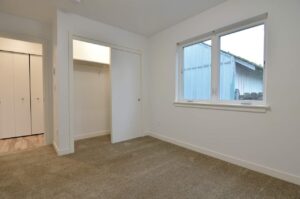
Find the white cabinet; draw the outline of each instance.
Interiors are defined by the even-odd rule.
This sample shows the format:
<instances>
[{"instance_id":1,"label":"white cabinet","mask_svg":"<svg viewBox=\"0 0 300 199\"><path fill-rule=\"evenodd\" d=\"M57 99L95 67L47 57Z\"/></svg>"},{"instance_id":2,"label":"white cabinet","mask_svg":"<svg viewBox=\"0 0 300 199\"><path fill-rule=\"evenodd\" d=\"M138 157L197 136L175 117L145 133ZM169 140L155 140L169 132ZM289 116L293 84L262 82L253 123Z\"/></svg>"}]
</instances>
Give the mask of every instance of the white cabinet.
<instances>
[{"instance_id":1,"label":"white cabinet","mask_svg":"<svg viewBox=\"0 0 300 199\"><path fill-rule=\"evenodd\" d=\"M32 60L29 59L29 55L23 54L4 52L0 51L0 56L0 139L23 136L40 133L44 133L44 107L43 103L42 58L37 56L31 56ZM32 64L32 69L30 66L30 60Z\"/></svg>"},{"instance_id":2,"label":"white cabinet","mask_svg":"<svg viewBox=\"0 0 300 199\"><path fill-rule=\"evenodd\" d=\"M44 125L44 107L43 86L43 71L42 58L43 57L39 56L30 55L30 67L31 97L31 118L32 130L32 134L40 134L45 132Z\"/></svg>"}]
</instances>

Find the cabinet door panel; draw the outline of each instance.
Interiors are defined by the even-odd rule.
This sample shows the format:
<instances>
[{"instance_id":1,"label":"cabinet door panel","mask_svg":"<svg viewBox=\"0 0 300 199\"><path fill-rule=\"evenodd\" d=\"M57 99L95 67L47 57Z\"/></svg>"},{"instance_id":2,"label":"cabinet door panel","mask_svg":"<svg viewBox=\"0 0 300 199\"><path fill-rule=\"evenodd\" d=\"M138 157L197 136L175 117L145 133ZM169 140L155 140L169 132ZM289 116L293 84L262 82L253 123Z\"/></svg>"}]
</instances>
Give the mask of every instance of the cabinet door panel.
<instances>
[{"instance_id":1,"label":"cabinet door panel","mask_svg":"<svg viewBox=\"0 0 300 199\"><path fill-rule=\"evenodd\" d=\"M31 106L32 126L32 134L38 134L45 133L44 122L44 107L43 86L43 72L42 57L40 56L32 56L31 54L30 59L30 71L31 77L30 75L31 81Z\"/></svg>"},{"instance_id":2,"label":"cabinet door panel","mask_svg":"<svg viewBox=\"0 0 300 199\"><path fill-rule=\"evenodd\" d=\"M15 137L15 127L14 120L15 122L14 113L14 77L13 58L13 54L11 53L4 52L0 52L0 139L4 138Z\"/></svg>"},{"instance_id":3,"label":"cabinet door panel","mask_svg":"<svg viewBox=\"0 0 300 199\"><path fill-rule=\"evenodd\" d=\"M29 135L31 134L31 126L30 103L30 96L29 73L29 55L18 54L14 54L13 56L14 74L14 92L15 114L15 128L16 136L20 136Z\"/></svg>"}]
</instances>

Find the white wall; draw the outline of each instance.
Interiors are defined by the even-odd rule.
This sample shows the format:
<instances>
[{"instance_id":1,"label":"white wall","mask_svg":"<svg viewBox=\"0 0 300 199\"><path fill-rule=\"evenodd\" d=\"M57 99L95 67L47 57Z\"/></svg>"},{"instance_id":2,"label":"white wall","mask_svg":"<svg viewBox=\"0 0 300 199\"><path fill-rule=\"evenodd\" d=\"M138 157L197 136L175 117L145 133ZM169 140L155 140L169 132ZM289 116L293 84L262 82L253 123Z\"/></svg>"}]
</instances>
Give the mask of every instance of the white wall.
<instances>
[{"instance_id":1,"label":"white wall","mask_svg":"<svg viewBox=\"0 0 300 199\"><path fill-rule=\"evenodd\" d=\"M28 19L7 14L0 12L0 36L13 39L22 40L32 42L43 43L43 51L44 57L43 55L44 73L44 88L45 88L44 92L46 109L45 108L46 114L46 123L47 135L46 139L48 144L52 143L53 128L52 103L52 54L51 31L51 25Z\"/></svg>"},{"instance_id":2,"label":"white wall","mask_svg":"<svg viewBox=\"0 0 300 199\"><path fill-rule=\"evenodd\" d=\"M70 108L74 105L69 103L69 91L73 89L69 83L73 79L69 79L69 67L68 69L70 48L69 36L73 35L102 42L137 50L141 51L143 54L143 59L142 63L143 67L143 77L145 76L146 62L147 58L145 57L147 49L147 40L146 38L109 25L98 22L76 15L57 11L57 18L55 22L56 26L56 31L54 37L54 50L55 56L54 54L55 72L56 70L55 81L56 88L55 95L56 102L55 109L55 132L57 136L55 136L54 142L57 151L60 155L70 153L74 151L74 149L70 127L70 121L73 121L72 114L69 114ZM143 105L146 109L146 101L143 101ZM146 87L145 81L143 81L143 87ZM145 99L146 93L143 93L143 99Z\"/></svg>"},{"instance_id":3,"label":"white wall","mask_svg":"<svg viewBox=\"0 0 300 199\"><path fill-rule=\"evenodd\" d=\"M23 39L28 38L26 39L31 40L44 39L49 40L51 36L51 29L50 24L47 24L36 21L22 17L20 17L0 12L0 30L1 36L6 36L18 39L21 38Z\"/></svg>"},{"instance_id":4,"label":"white wall","mask_svg":"<svg viewBox=\"0 0 300 199\"><path fill-rule=\"evenodd\" d=\"M87 62L74 61L74 127L75 139L78 139L92 137L109 133L111 128L110 123L111 114L110 105L110 89L109 66Z\"/></svg>"},{"instance_id":5,"label":"white wall","mask_svg":"<svg viewBox=\"0 0 300 199\"><path fill-rule=\"evenodd\" d=\"M300 158L299 154L300 148L300 96L299 89L300 81L299 77L300 71L299 61L300 31L299 21L300 17L300 0L283 1L279 0L229 0L222 4L161 32L150 38L150 74L149 87L151 99L151 104L149 108L150 125L149 129L155 136L184 145L199 151L257 170L300 184ZM208 32L261 14L266 12L270 13L268 17L267 37L268 49L267 100L272 109L266 113L254 113L178 107L174 107L175 91L176 43Z\"/></svg>"},{"instance_id":6,"label":"white wall","mask_svg":"<svg viewBox=\"0 0 300 199\"><path fill-rule=\"evenodd\" d=\"M0 38L0 50L8 51L13 52L31 54L38 55L43 55L42 44L38 43L30 42L19 40L12 39L1 37Z\"/></svg>"},{"instance_id":7,"label":"white wall","mask_svg":"<svg viewBox=\"0 0 300 199\"><path fill-rule=\"evenodd\" d=\"M87 42L82 41L78 40L73 40L73 58L76 60L88 61L98 63L106 64L110 64L110 48L105 46Z\"/></svg>"}]
</instances>

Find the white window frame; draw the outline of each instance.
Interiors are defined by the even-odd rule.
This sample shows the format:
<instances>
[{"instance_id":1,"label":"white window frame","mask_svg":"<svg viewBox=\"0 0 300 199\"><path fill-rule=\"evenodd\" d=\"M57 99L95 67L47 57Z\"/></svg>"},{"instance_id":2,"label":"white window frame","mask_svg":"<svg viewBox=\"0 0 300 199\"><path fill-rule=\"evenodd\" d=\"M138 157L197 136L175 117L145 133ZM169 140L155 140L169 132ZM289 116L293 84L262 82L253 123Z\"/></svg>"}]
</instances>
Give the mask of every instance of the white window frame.
<instances>
[{"instance_id":1,"label":"white window frame","mask_svg":"<svg viewBox=\"0 0 300 199\"><path fill-rule=\"evenodd\" d=\"M212 31L201 36L184 41L177 44L177 53L176 88L176 92L175 105L178 106L198 107L202 108L225 109L230 109L241 111L245 110L246 111L263 112L267 111L271 107L267 103L267 56L267 14L263 14L256 17L221 28L217 30ZM220 54L220 37L233 33L251 28L260 25L264 25L264 54L263 89L263 100L221 100L219 96L220 64L219 66ZM183 74L182 76L183 62L183 49L188 46L206 41L210 39L212 43L211 58L212 56L211 65L211 100L185 100L183 97Z\"/></svg>"},{"instance_id":2,"label":"white window frame","mask_svg":"<svg viewBox=\"0 0 300 199\"><path fill-rule=\"evenodd\" d=\"M179 54L178 61L179 59L178 70L178 82L179 82L178 86L179 86L177 98L180 101L190 102L194 102L194 100L184 100L183 97L184 88L183 75L182 77L183 71L184 57L183 59L184 52L184 48L192 45L204 42L210 40L212 41L212 36L206 36L208 37L203 37L199 40L194 41L192 42L186 43L180 46L179 50ZM208 102L211 100L201 100L200 101L204 102ZM211 55L213 55L213 50L211 50ZM212 94L211 95L211 99L212 99ZM212 71L212 68L211 66L211 68ZM212 63L210 64L212 65ZM211 92L212 93L212 89ZM212 82L211 83L212 85Z\"/></svg>"}]
</instances>

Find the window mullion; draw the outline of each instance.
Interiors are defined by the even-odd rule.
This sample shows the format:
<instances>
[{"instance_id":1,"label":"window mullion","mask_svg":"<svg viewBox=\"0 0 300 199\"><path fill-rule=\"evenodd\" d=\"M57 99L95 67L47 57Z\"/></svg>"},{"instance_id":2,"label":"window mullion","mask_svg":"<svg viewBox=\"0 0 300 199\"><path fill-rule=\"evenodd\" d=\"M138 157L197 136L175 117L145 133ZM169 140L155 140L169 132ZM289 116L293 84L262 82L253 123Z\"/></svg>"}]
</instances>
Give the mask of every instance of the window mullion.
<instances>
[{"instance_id":1,"label":"window mullion","mask_svg":"<svg viewBox=\"0 0 300 199\"><path fill-rule=\"evenodd\" d=\"M178 96L181 101L183 98L184 87L183 86L183 62L184 64L183 55L183 48L181 45L178 49L179 53L178 65L179 65L177 72L177 74L180 78L178 80L177 85L179 89L179 92L177 96Z\"/></svg>"},{"instance_id":2,"label":"window mullion","mask_svg":"<svg viewBox=\"0 0 300 199\"><path fill-rule=\"evenodd\" d=\"M211 90L212 102L218 102L219 100L219 62L220 58L219 54L220 44L219 36L215 34L212 37L212 63L211 86Z\"/></svg>"}]
</instances>

